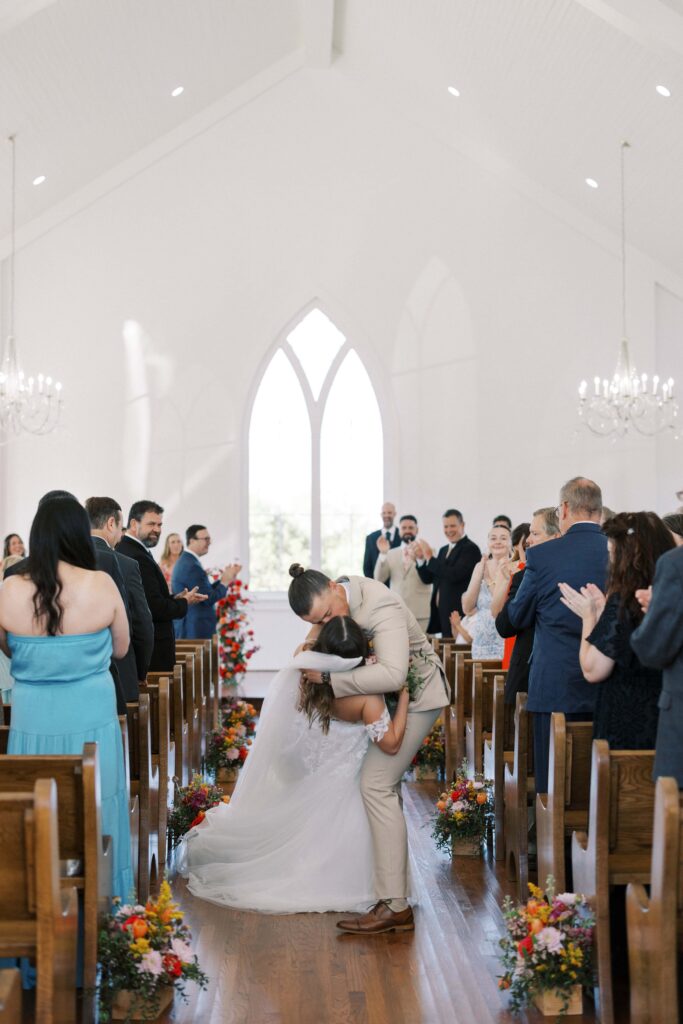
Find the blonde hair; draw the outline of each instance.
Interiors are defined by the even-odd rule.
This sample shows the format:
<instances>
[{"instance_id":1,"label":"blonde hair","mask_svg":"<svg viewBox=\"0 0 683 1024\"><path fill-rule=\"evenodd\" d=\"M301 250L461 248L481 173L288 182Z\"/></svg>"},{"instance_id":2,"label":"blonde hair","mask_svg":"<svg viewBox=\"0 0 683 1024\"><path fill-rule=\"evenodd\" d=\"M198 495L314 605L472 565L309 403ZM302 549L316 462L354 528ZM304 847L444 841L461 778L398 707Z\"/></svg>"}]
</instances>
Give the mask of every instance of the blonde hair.
<instances>
[{"instance_id":1,"label":"blonde hair","mask_svg":"<svg viewBox=\"0 0 683 1024\"><path fill-rule=\"evenodd\" d=\"M160 559L160 563L169 563L171 559L170 543L173 538L178 538L181 542L181 548L183 548L182 539L180 534L176 532L172 532L167 535L163 550Z\"/></svg>"}]
</instances>

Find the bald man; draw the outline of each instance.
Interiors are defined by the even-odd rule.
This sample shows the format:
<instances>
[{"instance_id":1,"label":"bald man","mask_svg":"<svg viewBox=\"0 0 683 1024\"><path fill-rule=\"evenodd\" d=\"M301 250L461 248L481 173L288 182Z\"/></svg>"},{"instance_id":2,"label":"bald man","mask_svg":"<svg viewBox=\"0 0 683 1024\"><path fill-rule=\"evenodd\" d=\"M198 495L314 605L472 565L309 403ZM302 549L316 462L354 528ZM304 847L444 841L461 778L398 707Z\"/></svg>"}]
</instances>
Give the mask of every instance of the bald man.
<instances>
[{"instance_id":1,"label":"bald man","mask_svg":"<svg viewBox=\"0 0 683 1024\"><path fill-rule=\"evenodd\" d=\"M398 528L394 525L396 516L396 506L390 502L385 502L381 509L382 529L374 531L366 536L363 566L363 572L366 577L374 578L375 566L379 556L378 541L382 538L388 542L390 550L401 546L401 539Z\"/></svg>"}]
</instances>

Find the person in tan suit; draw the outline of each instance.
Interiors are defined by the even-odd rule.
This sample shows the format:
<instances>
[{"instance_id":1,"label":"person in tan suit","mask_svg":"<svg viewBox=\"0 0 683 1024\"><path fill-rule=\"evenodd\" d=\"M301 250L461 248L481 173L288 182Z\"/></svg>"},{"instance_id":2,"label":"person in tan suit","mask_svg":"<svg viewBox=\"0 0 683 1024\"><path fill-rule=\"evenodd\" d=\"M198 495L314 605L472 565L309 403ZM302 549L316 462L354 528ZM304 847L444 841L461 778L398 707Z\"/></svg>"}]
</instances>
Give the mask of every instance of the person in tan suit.
<instances>
[{"instance_id":1,"label":"person in tan suit","mask_svg":"<svg viewBox=\"0 0 683 1024\"><path fill-rule=\"evenodd\" d=\"M306 642L314 640L322 626L336 615L351 616L372 641L374 663L367 663L351 671L333 674L306 672L308 682L331 684L335 697L396 692L404 686L411 664L420 678L419 690L410 702L404 739L398 755L389 756L374 745L367 751L361 775L361 791L372 834L377 902L366 915L338 922L338 927L347 932L370 933L413 930L414 926L413 912L408 903L408 856L406 823L402 812L401 780L420 746L449 702L449 695L442 666L413 615L399 596L377 581L357 576L341 577L335 582L322 573L293 565L290 569L289 603L296 615L313 625Z\"/></svg>"},{"instance_id":2,"label":"person in tan suit","mask_svg":"<svg viewBox=\"0 0 683 1024\"><path fill-rule=\"evenodd\" d=\"M422 581L417 572L415 545L418 533L418 521L414 515L403 515L399 521L400 547L392 548L387 540L381 536L377 543L379 554L374 571L374 579L389 585L390 589L400 596L413 614L422 630L426 631L430 616L430 608L432 593L432 585Z\"/></svg>"}]
</instances>

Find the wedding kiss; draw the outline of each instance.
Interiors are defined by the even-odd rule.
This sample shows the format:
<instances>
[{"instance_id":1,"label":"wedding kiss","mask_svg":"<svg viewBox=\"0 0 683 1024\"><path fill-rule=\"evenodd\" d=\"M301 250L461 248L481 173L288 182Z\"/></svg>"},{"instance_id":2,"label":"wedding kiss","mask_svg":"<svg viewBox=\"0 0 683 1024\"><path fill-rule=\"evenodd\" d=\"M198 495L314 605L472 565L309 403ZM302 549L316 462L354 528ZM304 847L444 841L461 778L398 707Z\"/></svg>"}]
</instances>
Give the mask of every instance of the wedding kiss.
<instances>
[{"instance_id":1,"label":"wedding kiss","mask_svg":"<svg viewBox=\"0 0 683 1024\"><path fill-rule=\"evenodd\" d=\"M414 928L409 896L407 834L400 793L402 777L449 699L443 668L414 617L399 597L376 580L355 576L331 580L321 572L291 566L290 607L313 627L290 665L277 674L264 701L257 737L230 804L216 806L184 839L179 850L179 868L194 895L226 906L278 914L303 912L352 911L359 915L337 922L342 931L373 934ZM383 695L402 691L392 722ZM405 690L409 672L417 681L410 701ZM372 638L372 655L369 659L368 637Z\"/></svg>"}]
</instances>

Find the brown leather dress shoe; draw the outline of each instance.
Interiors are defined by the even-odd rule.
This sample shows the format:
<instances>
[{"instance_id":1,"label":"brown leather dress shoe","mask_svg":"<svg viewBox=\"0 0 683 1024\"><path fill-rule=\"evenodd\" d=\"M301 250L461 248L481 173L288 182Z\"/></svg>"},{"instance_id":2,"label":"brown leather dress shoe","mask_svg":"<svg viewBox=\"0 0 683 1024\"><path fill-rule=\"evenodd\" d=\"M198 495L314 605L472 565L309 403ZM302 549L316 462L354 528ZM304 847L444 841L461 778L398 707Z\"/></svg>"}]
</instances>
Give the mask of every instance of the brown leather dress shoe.
<instances>
[{"instance_id":1,"label":"brown leather dress shoe","mask_svg":"<svg viewBox=\"0 0 683 1024\"><path fill-rule=\"evenodd\" d=\"M379 934L383 933L414 930L414 920L412 908L408 907L404 910L398 911L392 911L386 901L381 900L365 914L351 919L344 919L337 922L337 927L346 932L360 934Z\"/></svg>"}]
</instances>

